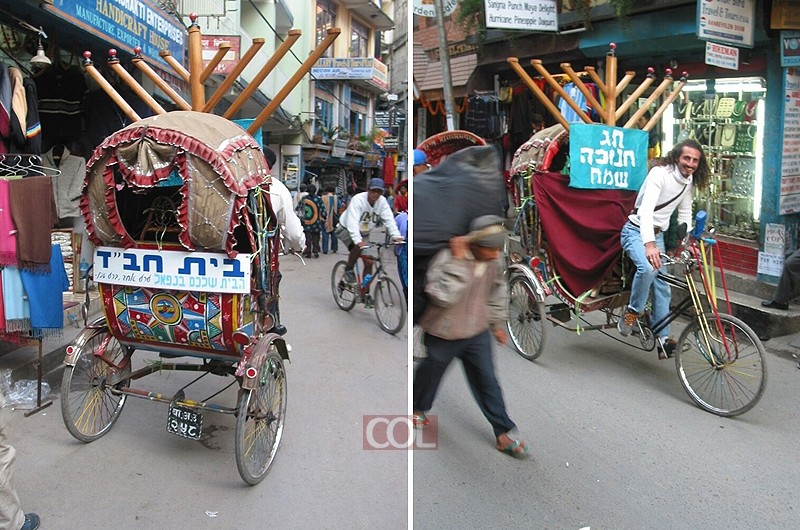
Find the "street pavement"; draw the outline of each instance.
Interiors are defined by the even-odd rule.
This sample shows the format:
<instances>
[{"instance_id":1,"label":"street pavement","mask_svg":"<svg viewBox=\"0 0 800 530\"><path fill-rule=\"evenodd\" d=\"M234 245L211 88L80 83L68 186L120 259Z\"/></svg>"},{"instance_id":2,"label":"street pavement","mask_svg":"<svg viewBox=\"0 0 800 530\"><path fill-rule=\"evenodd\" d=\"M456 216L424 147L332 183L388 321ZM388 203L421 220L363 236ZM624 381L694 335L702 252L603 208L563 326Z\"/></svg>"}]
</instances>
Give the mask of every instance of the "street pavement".
<instances>
[{"instance_id":1,"label":"street pavement","mask_svg":"<svg viewBox=\"0 0 800 530\"><path fill-rule=\"evenodd\" d=\"M259 485L247 487L237 474L234 451L234 417L206 412L203 437L198 443L166 433L167 405L129 397L120 418L107 435L88 445L71 438L63 424L57 390L55 404L26 419L21 410L2 410L9 418L7 432L17 451L16 472L13 481L25 510L40 513L43 530L128 528L170 530L191 529L334 528L406 528L408 524L408 452L403 450L364 450L362 442L363 416L407 413L408 357L406 329L392 337L379 328L373 311L358 305L350 312L341 311L332 300L329 277L335 261L345 258L341 248L338 255L322 255L303 264L294 256L282 256L281 317L288 330L286 337L292 347L291 364L287 364L288 408L283 441L269 474ZM185 373L163 372L140 379L136 387L171 395L195 376ZM203 400L233 380L209 375L187 391L187 397ZM231 405L235 404L236 384L213 400ZM138 350L134 355L134 370L158 355ZM386 253L390 275L397 277L393 255Z\"/></svg>"},{"instance_id":2,"label":"street pavement","mask_svg":"<svg viewBox=\"0 0 800 530\"><path fill-rule=\"evenodd\" d=\"M800 469L800 424L797 404L800 372L792 355L800 341L796 335L767 341L768 384L763 397L751 411L735 418L720 418L696 408L679 383L674 360L658 361L654 352L645 353L596 332L573 333L549 326L544 353L533 363L522 358L509 346L496 348L497 369L510 416L531 448L531 459L519 461L496 451L490 425L482 416L469 391L460 366L452 366L446 374L431 413L438 415L438 450L413 452L413 520L415 530L447 528L618 529L707 529L800 528L800 493L797 480Z\"/></svg>"}]
</instances>

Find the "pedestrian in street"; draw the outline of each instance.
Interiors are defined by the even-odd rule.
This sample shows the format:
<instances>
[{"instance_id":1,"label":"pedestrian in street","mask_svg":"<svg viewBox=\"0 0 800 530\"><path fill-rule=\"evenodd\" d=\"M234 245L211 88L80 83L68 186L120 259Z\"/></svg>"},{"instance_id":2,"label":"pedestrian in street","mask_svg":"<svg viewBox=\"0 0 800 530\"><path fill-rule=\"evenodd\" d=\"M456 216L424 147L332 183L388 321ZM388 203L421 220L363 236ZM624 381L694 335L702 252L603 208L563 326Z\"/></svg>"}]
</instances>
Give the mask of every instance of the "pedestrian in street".
<instances>
[{"instance_id":1,"label":"pedestrian in street","mask_svg":"<svg viewBox=\"0 0 800 530\"><path fill-rule=\"evenodd\" d=\"M325 225L327 214L321 198L317 193L316 185L310 184L307 188L307 196L299 203L298 207L302 209L304 215L301 219L303 223L303 229L306 235L307 244L304 253L304 257L309 257L319 258L321 232L325 229Z\"/></svg>"},{"instance_id":2,"label":"pedestrian in street","mask_svg":"<svg viewBox=\"0 0 800 530\"><path fill-rule=\"evenodd\" d=\"M408 201L407 180L402 180L397 186L396 191L395 198L393 206L393 210L396 215L402 212L408 212Z\"/></svg>"},{"instance_id":3,"label":"pedestrian in street","mask_svg":"<svg viewBox=\"0 0 800 530\"><path fill-rule=\"evenodd\" d=\"M8 443L6 436L7 423L6 418L7 411L0 410L0 530L36 530L40 524L39 516L35 513L23 513L17 493L11 484L16 455L16 449Z\"/></svg>"},{"instance_id":4,"label":"pedestrian in street","mask_svg":"<svg viewBox=\"0 0 800 530\"><path fill-rule=\"evenodd\" d=\"M492 337L501 345L506 343L505 323L507 318L507 286L500 257L506 234L499 216L487 215L473 219L468 235L451 237L449 247L438 251L428 266L425 289L430 299L419 321L425 333L424 341L428 354L416 370L413 387L413 423L416 428L424 428L431 422L425 415L431 409L440 382L451 361L456 357L461 358L469 386L481 410L493 428L497 449L515 458L524 458L529 450L525 442L512 439L509 433L517 427L507 414L502 392L495 374L491 341Z\"/></svg>"},{"instance_id":5,"label":"pedestrian in street","mask_svg":"<svg viewBox=\"0 0 800 530\"><path fill-rule=\"evenodd\" d=\"M299 187L299 191L295 195L293 199L293 207L296 213L299 209L298 207L302 200L306 197L307 193L307 185L303 182Z\"/></svg>"},{"instance_id":6,"label":"pedestrian in street","mask_svg":"<svg viewBox=\"0 0 800 530\"><path fill-rule=\"evenodd\" d=\"M371 178L368 184L370 190L353 195L347 208L341 216L335 232L336 236L347 246L349 253L344 274L344 280L349 283L355 283L356 277L353 268L361 253L361 249L369 243L363 239L369 236L370 231L377 226L384 225L389 236L396 242L403 242L390 208L383 194L386 186L382 178ZM365 262L364 276L371 273L371 263Z\"/></svg>"},{"instance_id":7,"label":"pedestrian in street","mask_svg":"<svg viewBox=\"0 0 800 530\"><path fill-rule=\"evenodd\" d=\"M653 293L652 320L655 324L663 321L669 311L671 292L669 285L657 275L662 266L661 253L665 252L664 233L667 229L674 209L678 211L678 223L691 227L692 219L692 189L704 189L708 179L709 167L701 146L696 140L688 139L679 143L662 159L654 160L654 165L647 175L637 195L635 206L621 232L621 245L636 268L631 287L631 294L628 306L618 324L618 330L624 336L629 335L638 321L639 314L644 311L651 289ZM664 359L672 356L677 342L669 336L670 326L666 325L659 331L658 342L659 358Z\"/></svg>"},{"instance_id":8,"label":"pedestrian in street","mask_svg":"<svg viewBox=\"0 0 800 530\"><path fill-rule=\"evenodd\" d=\"M771 299L767 301L762 301L762 306L769 308L783 310L788 310L788 305L789 301L797 297L800 293L800 248L785 259L780 278Z\"/></svg>"},{"instance_id":9,"label":"pedestrian in street","mask_svg":"<svg viewBox=\"0 0 800 530\"><path fill-rule=\"evenodd\" d=\"M341 202L335 193L335 188L329 185L322 196L322 200L327 216L325 220L325 226L322 235L322 250L323 254L328 254L329 244L330 241L330 251L334 254L338 252L338 240L333 233L335 227L338 222L339 216L338 214Z\"/></svg>"}]
</instances>

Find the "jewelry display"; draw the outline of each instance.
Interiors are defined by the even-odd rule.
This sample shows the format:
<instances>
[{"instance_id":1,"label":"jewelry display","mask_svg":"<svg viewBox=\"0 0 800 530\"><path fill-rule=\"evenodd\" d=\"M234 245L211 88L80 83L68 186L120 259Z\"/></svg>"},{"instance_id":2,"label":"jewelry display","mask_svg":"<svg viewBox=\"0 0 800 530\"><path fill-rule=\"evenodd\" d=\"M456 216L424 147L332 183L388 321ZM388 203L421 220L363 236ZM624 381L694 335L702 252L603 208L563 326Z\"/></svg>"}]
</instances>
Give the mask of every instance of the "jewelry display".
<instances>
[{"instance_id":1,"label":"jewelry display","mask_svg":"<svg viewBox=\"0 0 800 530\"><path fill-rule=\"evenodd\" d=\"M750 99L762 95L750 93L721 92L713 97L709 94L695 92L683 102L678 103L675 108L674 132L676 143L690 137L701 144L710 169L709 187L702 197L698 197L699 206L709 211L709 218L720 234L752 240L758 238L759 224L753 220L756 167L759 162L755 157L755 149L760 123L756 122L756 117L759 99Z\"/></svg>"}]
</instances>

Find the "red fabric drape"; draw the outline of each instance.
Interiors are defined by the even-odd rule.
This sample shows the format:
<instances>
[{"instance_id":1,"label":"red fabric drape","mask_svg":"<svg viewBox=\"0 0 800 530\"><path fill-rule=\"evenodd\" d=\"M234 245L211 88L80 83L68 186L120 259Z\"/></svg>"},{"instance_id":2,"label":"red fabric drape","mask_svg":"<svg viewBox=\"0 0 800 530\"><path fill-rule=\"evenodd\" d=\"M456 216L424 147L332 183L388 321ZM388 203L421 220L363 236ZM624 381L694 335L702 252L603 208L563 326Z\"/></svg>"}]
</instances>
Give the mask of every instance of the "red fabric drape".
<instances>
[{"instance_id":1,"label":"red fabric drape","mask_svg":"<svg viewBox=\"0 0 800 530\"><path fill-rule=\"evenodd\" d=\"M569 177L561 173L534 173L533 183L535 199L545 237L549 244L551 265L563 284L574 297L596 287L614 265L621 251L620 232L634 204L636 192L617 190L588 190L568 187Z\"/></svg>"}]
</instances>

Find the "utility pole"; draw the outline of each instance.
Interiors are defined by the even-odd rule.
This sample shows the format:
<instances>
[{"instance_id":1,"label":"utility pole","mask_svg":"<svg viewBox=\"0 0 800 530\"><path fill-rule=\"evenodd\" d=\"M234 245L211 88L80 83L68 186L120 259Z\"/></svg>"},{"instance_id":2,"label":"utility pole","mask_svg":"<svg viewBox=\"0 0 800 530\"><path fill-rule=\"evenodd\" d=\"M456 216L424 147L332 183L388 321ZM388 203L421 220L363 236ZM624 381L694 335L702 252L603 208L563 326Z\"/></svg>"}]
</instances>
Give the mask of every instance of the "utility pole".
<instances>
[{"instance_id":1,"label":"utility pole","mask_svg":"<svg viewBox=\"0 0 800 530\"><path fill-rule=\"evenodd\" d=\"M455 116L449 55L447 50L448 44L444 20L444 12L442 0L434 0L434 4L436 12L439 40L439 57L442 69L443 87L443 92L446 116L447 131L455 130L454 117Z\"/></svg>"}]
</instances>

